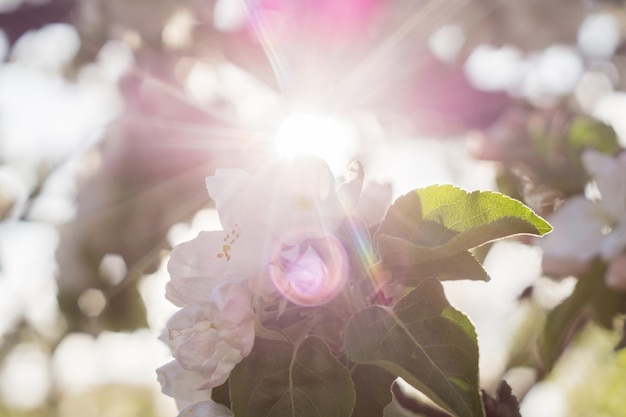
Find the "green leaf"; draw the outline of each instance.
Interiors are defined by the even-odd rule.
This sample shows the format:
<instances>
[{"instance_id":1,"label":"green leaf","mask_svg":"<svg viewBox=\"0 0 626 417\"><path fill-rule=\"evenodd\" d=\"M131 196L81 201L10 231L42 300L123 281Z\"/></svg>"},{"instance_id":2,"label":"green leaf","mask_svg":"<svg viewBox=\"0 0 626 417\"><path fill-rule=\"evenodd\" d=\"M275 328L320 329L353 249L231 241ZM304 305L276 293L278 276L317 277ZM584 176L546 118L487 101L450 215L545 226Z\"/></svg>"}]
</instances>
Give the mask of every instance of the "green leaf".
<instances>
[{"instance_id":1,"label":"green leaf","mask_svg":"<svg viewBox=\"0 0 626 417\"><path fill-rule=\"evenodd\" d=\"M308 337L301 344L296 345L274 340L257 339L251 354L235 367L230 377L230 394L233 413L237 417L349 417L355 404L355 393L349 370L333 356L325 342L317 337Z\"/></svg>"},{"instance_id":2,"label":"green leaf","mask_svg":"<svg viewBox=\"0 0 626 417\"><path fill-rule=\"evenodd\" d=\"M504 379L499 384L496 391L496 397L494 398L485 392L483 390L483 396L486 414L487 417L522 417L519 410L519 403L517 397L512 393L512 389Z\"/></svg>"},{"instance_id":3,"label":"green leaf","mask_svg":"<svg viewBox=\"0 0 626 417\"><path fill-rule=\"evenodd\" d=\"M623 311L624 301L624 295L607 288L604 281L606 266L604 262L596 260L585 273L580 276L572 294L549 313L546 322L540 341L542 359L546 371L551 369L572 340L582 329L588 320L592 318L598 323L606 328L611 328L614 316Z\"/></svg>"},{"instance_id":4,"label":"green leaf","mask_svg":"<svg viewBox=\"0 0 626 417\"><path fill-rule=\"evenodd\" d=\"M579 280L573 293L565 300L551 311L548 316L543 333L540 340L541 355L543 364L545 371L550 371L568 344L581 328L587 318L583 314L589 293L591 280Z\"/></svg>"},{"instance_id":5,"label":"green leaf","mask_svg":"<svg viewBox=\"0 0 626 417\"><path fill-rule=\"evenodd\" d=\"M616 133L612 127L599 121L583 117L577 117L571 124L568 133L568 139L569 149L573 155L577 157L584 148L592 148L605 153L616 153L620 148Z\"/></svg>"},{"instance_id":6,"label":"green leaf","mask_svg":"<svg viewBox=\"0 0 626 417\"><path fill-rule=\"evenodd\" d=\"M211 399L216 402L221 404L229 408L231 406L230 402L229 393L229 382L228 380L218 387L214 387L211 391Z\"/></svg>"},{"instance_id":7,"label":"green leaf","mask_svg":"<svg viewBox=\"0 0 626 417\"><path fill-rule=\"evenodd\" d=\"M484 416L478 382L478 349L475 331L469 320L450 305L445 297L441 283L435 277L419 282L414 290L404 297L392 308L384 306L371 306L357 313L349 322L346 334L346 353L352 362L379 366L402 378L425 394L441 407L458 417L473 417Z\"/></svg>"},{"instance_id":8,"label":"green leaf","mask_svg":"<svg viewBox=\"0 0 626 417\"><path fill-rule=\"evenodd\" d=\"M381 225L377 238L378 248L385 264L414 265L447 257L497 239L519 234L527 234L541 236L552 230L551 226L544 220L520 202L497 192L487 191L475 191L470 193L452 185L436 185L421 189L415 190L397 199L388 211Z\"/></svg>"},{"instance_id":9,"label":"green leaf","mask_svg":"<svg viewBox=\"0 0 626 417\"><path fill-rule=\"evenodd\" d=\"M357 365L352 371L352 378L355 384L356 396L356 403L352 415L355 417L382 417L384 408L392 401L391 388L392 384L396 377L387 371L379 367L370 365Z\"/></svg>"},{"instance_id":10,"label":"green leaf","mask_svg":"<svg viewBox=\"0 0 626 417\"><path fill-rule=\"evenodd\" d=\"M421 280L435 276L441 280L453 280L466 279L488 281L490 278L480 262L468 251L464 251L447 257L421 263L416 267L412 263L416 258L410 258L405 262L398 264L389 264L387 267L394 277L394 281L406 286L414 286Z\"/></svg>"}]
</instances>

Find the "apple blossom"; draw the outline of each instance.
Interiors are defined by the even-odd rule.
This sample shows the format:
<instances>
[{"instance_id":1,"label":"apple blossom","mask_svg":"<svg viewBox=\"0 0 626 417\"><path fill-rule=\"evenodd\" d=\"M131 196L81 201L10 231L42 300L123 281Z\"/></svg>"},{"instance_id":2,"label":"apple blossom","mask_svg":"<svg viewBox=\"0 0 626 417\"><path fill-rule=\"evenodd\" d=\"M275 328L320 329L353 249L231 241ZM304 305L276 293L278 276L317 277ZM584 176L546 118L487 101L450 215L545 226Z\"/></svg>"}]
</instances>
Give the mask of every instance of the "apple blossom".
<instances>
[{"instance_id":1,"label":"apple blossom","mask_svg":"<svg viewBox=\"0 0 626 417\"><path fill-rule=\"evenodd\" d=\"M548 219L554 228L554 232L537 242L544 252L544 269L549 273L560 276L572 274L581 270L581 265L587 263L597 256L609 261L623 251L626 246L626 169L626 156L620 155L616 157L593 150L586 150L582 155L582 161L586 170L592 178L600 194L600 198L592 199L579 195L569 199ZM570 263L573 268L567 268Z\"/></svg>"},{"instance_id":2,"label":"apple blossom","mask_svg":"<svg viewBox=\"0 0 626 417\"><path fill-rule=\"evenodd\" d=\"M225 382L236 365L250 354L255 339L255 299L274 301L280 297L303 306L316 306L330 301L342 291L347 279L348 259L342 243L335 233L345 217L345 211L336 189L334 178L324 161L314 158L302 157L271 162L259 169L254 175L239 169L219 170L206 180L208 193L215 203L224 230L202 232L194 239L176 246L172 251L168 266L171 279L166 286L166 298L181 309L170 318L162 339L169 347L175 360L157 371L164 392L176 399L182 415L231 415L229 410L209 401L211 389Z\"/></svg>"},{"instance_id":3,"label":"apple blossom","mask_svg":"<svg viewBox=\"0 0 626 417\"><path fill-rule=\"evenodd\" d=\"M251 304L251 295L245 286L234 284L223 284L216 287L205 304L193 304L186 306L174 315L168 322L166 331L163 338L170 348L174 357L182 367L188 370L205 373L206 378L201 387L205 389L220 385L226 380L234 366L250 353L254 340L254 314Z\"/></svg>"},{"instance_id":4,"label":"apple blossom","mask_svg":"<svg viewBox=\"0 0 626 417\"><path fill-rule=\"evenodd\" d=\"M200 389L207 377L205 373L201 372L191 371L184 368L175 360L174 360L156 369L157 375L163 393L174 398L180 410L194 403L211 399L211 389Z\"/></svg>"},{"instance_id":5,"label":"apple blossom","mask_svg":"<svg viewBox=\"0 0 626 417\"><path fill-rule=\"evenodd\" d=\"M217 170L215 175L206 179L209 196L215 201L223 227L227 229L233 227L250 233L267 231L271 237L278 237L284 233L298 227L318 225L330 231L335 231L345 214L336 192L334 178L328 166L323 160L311 157L297 157L292 160L278 160L263 167L253 176L241 170Z\"/></svg>"},{"instance_id":6,"label":"apple blossom","mask_svg":"<svg viewBox=\"0 0 626 417\"><path fill-rule=\"evenodd\" d=\"M240 282L244 283L261 269L264 258L264 251L258 242L240 232L238 226L227 230L202 232L194 239L176 246L172 251L168 267L171 280L166 284L166 298L174 304L181 307L189 304L206 302L216 287L225 282Z\"/></svg>"}]
</instances>

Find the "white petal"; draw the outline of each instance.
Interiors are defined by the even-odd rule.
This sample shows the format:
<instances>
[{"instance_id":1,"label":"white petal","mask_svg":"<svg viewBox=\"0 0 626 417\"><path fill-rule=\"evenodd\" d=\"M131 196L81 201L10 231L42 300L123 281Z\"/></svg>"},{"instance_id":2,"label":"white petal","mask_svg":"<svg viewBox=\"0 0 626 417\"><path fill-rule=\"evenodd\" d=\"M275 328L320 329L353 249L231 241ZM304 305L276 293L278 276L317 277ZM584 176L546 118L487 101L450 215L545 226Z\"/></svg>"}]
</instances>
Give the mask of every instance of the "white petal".
<instances>
[{"instance_id":1,"label":"white petal","mask_svg":"<svg viewBox=\"0 0 626 417\"><path fill-rule=\"evenodd\" d=\"M224 228L230 228L244 219L237 219L239 212L238 207L245 207L245 202L241 200L245 197L245 192L252 180L252 176L246 171L239 169L217 169L215 175L206 178L206 185L209 195L214 201Z\"/></svg>"},{"instance_id":2,"label":"white petal","mask_svg":"<svg viewBox=\"0 0 626 417\"><path fill-rule=\"evenodd\" d=\"M171 280L166 287L166 297L174 304L180 306L197 303L205 302L216 286L226 282L242 282L257 274L262 267L267 257L266 253L269 249L265 241L252 234L241 237L238 231L201 232L196 239L178 245L173 249L168 265Z\"/></svg>"},{"instance_id":3,"label":"white petal","mask_svg":"<svg viewBox=\"0 0 626 417\"><path fill-rule=\"evenodd\" d=\"M581 196L575 196L569 200L547 219L554 229L551 233L536 242L544 251L544 256L562 259L570 259L582 262L588 261L598 254L600 250L600 245L604 237L602 233L603 222L598 214L595 204Z\"/></svg>"},{"instance_id":4,"label":"white petal","mask_svg":"<svg viewBox=\"0 0 626 417\"><path fill-rule=\"evenodd\" d=\"M207 400L211 398L211 390L201 389L208 376L200 372L196 372L185 369L176 361L172 361L156 370L157 374L158 380L161 385L163 393L174 398L179 408L183 408L195 402Z\"/></svg>"},{"instance_id":5,"label":"white petal","mask_svg":"<svg viewBox=\"0 0 626 417\"><path fill-rule=\"evenodd\" d=\"M181 307L188 305L204 303L208 301L213 290L219 283L218 280L207 277L182 277L169 281L166 285L166 298L175 305Z\"/></svg>"},{"instance_id":6,"label":"white petal","mask_svg":"<svg viewBox=\"0 0 626 417\"><path fill-rule=\"evenodd\" d=\"M217 276L224 273L229 266L227 260L217 256L223 252L223 248L225 241L229 241L229 236L228 232L222 231L209 231L207 232L202 232L195 238L190 241L179 244L172 251L168 265L168 271L172 279L180 277L209 276Z\"/></svg>"},{"instance_id":7,"label":"white petal","mask_svg":"<svg viewBox=\"0 0 626 417\"><path fill-rule=\"evenodd\" d=\"M223 405L212 401L204 401L189 406L182 410L178 415L178 417L233 417L232 411Z\"/></svg>"},{"instance_id":8,"label":"white petal","mask_svg":"<svg viewBox=\"0 0 626 417\"><path fill-rule=\"evenodd\" d=\"M251 299L252 295L249 289L243 285L229 283L218 286L211 295L210 304L214 317L219 318L218 323L227 323L230 325L251 321L253 320L254 314L251 303Z\"/></svg>"}]
</instances>

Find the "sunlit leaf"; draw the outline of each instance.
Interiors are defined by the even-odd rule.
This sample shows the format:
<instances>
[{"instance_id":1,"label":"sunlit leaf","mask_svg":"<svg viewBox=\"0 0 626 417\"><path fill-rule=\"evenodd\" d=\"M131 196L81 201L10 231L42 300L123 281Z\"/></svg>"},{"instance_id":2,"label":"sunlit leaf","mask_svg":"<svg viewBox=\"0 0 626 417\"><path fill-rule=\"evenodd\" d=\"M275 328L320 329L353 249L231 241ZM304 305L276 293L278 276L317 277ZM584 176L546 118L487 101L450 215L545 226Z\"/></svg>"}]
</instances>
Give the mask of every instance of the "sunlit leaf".
<instances>
[{"instance_id":1,"label":"sunlit leaf","mask_svg":"<svg viewBox=\"0 0 626 417\"><path fill-rule=\"evenodd\" d=\"M301 344L297 345L271 340L257 339L251 354L234 368L230 378L230 394L233 411L236 417L350 417L355 403L355 393L349 370L333 356L325 342L317 337L308 337Z\"/></svg>"},{"instance_id":2,"label":"sunlit leaf","mask_svg":"<svg viewBox=\"0 0 626 417\"><path fill-rule=\"evenodd\" d=\"M346 352L349 359L357 363L377 365L402 378L431 398L434 402L457 417L484 416L478 382L478 349L475 331L469 320L450 305L445 297L441 283L433 278L420 282L413 291L403 298L392 308L384 306L371 306L356 314L349 323L346 334Z\"/></svg>"},{"instance_id":3,"label":"sunlit leaf","mask_svg":"<svg viewBox=\"0 0 626 417\"><path fill-rule=\"evenodd\" d=\"M379 230L377 241L378 248L385 264L394 265L418 264L444 258L465 251L494 240L518 234L543 235L551 231L551 226L522 203L497 192L487 191L468 192L452 185L436 185L411 192L397 199L388 211Z\"/></svg>"}]
</instances>

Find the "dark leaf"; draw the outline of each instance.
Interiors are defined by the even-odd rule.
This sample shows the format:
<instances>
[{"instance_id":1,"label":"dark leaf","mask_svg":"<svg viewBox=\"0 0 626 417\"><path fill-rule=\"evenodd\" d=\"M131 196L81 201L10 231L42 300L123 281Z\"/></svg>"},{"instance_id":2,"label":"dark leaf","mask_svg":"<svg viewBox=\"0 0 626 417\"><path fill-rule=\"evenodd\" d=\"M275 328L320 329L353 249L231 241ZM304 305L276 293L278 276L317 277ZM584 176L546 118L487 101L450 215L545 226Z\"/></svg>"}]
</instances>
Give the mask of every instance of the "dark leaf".
<instances>
[{"instance_id":1,"label":"dark leaf","mask_svg":"<svg viewBox=\"0 0 626 417\"><path fill-rule=\"evenodd\" d=\"M234 416L240 417L350 417L355 403L355 393L349 370L333 356L325 342L317 337L309 337L296 346L289 343L271 340L257 339L251 354L235 367L230 377L230 394Z\"/></svg>"},{"instance_id":2,"label":"dark leaf","mask_svg":"<svg viewBox=\"0 0 626 417\"><path fill-rule=\"evenodd\" d=\"M398 301L394 307L378 306L369 307L356 314L349 322L346 334L346 353L349 359L357 363L377 365L402 378L425 394L437 404L456 416L482 416L483 412L478 383L478 349L475 331L468 319L450 305L445 297L441 283L435 277L420 282L413 291Z\"/></svg>"},{"instance_id":3,"label":"dark leaf","mask_svg":"<svg viewBox=\"0 0 626 417\"><path fill-rule=\"evenodd\" d=\"M356 403L353 412L353 417L382 417L383 409L392 401L391 388L395 376L382 368L370 365L357 365L352 372L352 378L355 384L356 396Z\"/></svg>"},{"instance_id":4,"label":"dark leaf","mask_svg":"<svg viewBox=\"0 0 626 417\"><path fill-rule=\"evenodd\" d=\"M483 391L483 398L485 409L486 417L521 417L518 400L512 393L510 386L503 379L498 386L496 393L496 398L491 397L487 393Z\"/></svg>"}]
</instances>

